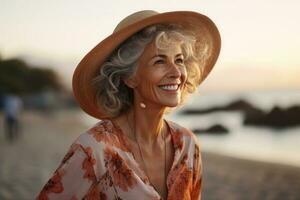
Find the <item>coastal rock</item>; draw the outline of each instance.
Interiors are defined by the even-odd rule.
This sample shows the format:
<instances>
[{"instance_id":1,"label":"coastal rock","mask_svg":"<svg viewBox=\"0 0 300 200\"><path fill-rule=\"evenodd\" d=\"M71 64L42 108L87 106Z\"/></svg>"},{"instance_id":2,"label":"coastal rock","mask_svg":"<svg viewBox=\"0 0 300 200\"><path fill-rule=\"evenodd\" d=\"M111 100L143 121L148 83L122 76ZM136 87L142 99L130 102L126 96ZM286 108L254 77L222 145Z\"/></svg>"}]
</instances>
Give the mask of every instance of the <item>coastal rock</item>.
<instances>
[{"instance_id":1,"label":"coastal rock","mask_svg":"<svg viewBox=\"0 0 300 200\"><path fill-rule=\"evenodd\" d=\"M205 109L187 109L182 112L182 114L187 115L193 115L208 114L213 112L224 111L240 111L244 114L243 124L246 125L265 127L268 127L276 129L280 129L298 126L300 126L300 106L293 106L285 109L275 106L270 112L266 112L254 106L245 100L240 99L227 105L223 106L218 106L212 107ZM205 129L204 132L208 132ZM203 132L203 130L200 131Z\"/></svg>"},{"instance_id":2,"label":"coastal rock","mask_svg":"<svg viewBox=\"0 0 300 200\"><path fill-rule=\"evenodd\" d=\"M189 115L206 114L219 111L241 111L248 114L253 115L263 114L263 111L253 106L253 105L246 101L241 99L238 100L233 102L227 105L223 106L217 106L205 109L187 109L182 112L182 114Z\"/></svg>"},{"instance_id":3,"label":"coastal rock","mask_svg":"<svg viewBox=\"0 0 300 200\"><path fill-rule=\"evenodd\" d=\"M300 106L293 106L286 109L282 109L282 108L276 106L269 112L255 115L251 115L247 112L244 119L244 125L248 125L263 126L279 129L291 127L300 125Z\"/></svg>"},{"instance_id":4,"label":"coastal rock","mask_svg":"<svg viewBox=\"0 0 300 200\"><path fill-rule=\"evenodd\" d=\"M215 125L214 125L206 129L193 129L193 132L197 134L203 134L207 133L212 134L225 134L229 133L229 130L225 127L223 125L217 124Z\"/></svg>"}]
</instances>

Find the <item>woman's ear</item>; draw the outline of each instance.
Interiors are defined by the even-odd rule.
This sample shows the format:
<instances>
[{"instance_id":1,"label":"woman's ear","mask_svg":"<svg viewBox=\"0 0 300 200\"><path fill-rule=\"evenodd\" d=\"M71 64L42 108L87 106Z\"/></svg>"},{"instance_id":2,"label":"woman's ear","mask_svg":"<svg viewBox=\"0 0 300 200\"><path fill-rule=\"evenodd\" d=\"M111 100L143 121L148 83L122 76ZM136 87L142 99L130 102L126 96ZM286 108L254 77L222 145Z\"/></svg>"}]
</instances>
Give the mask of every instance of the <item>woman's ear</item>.
<instances>
[{"instance_id":1,"label":"woman's ear","mask_svg":"<svg viewBox=\"0 0 300 200\"><path fill-rule=\"evenodd\" d=\"M137 81L135 77L130 77L132 78L129 78L125 80L123 80L126 85L130 88L135 88L137 85Z\"/></svg>"}]
</instances>

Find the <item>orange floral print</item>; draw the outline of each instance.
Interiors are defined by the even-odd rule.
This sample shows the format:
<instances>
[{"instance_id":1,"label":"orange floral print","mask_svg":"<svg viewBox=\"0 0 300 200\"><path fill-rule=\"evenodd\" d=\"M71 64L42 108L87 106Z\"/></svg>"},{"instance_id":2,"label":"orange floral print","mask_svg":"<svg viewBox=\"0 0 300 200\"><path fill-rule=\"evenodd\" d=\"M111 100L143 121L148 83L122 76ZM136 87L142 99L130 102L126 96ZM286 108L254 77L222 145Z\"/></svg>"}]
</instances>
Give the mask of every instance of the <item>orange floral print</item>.
<instances>
[{"instance_id":1,"label":"orange floral print","mask_svg":"<svg viewBox=\"0 0 300 200\"><path fill-rule=\"evenodd\" d=\"M193 186L192 199L196 199L200 197L201 199L202 182L202 177L200 173L202 173L201 168L201 166L200 149L198 145L195 145L194 158L193 178Z\"/></svg>"},{"instance_id":2,"label":"orange floral print","mask_svg":"<svg viewBox=\"0 0 300 200\"><path fill-rule=\"evenodd\" d=\"M99 190L96 186L96 185L92 187L84 198L84 200L107 200L107 198L105 194L99 191Z\"/></svg>"},{"instance_id":3,"label":"orange floral print","mask_svg":"<svg viewBox=\"0 0 300 200\"><path fill-rule=\"evenodd\" d=\"M198 200L199 198L200 196L201 198L201 192L200 194L202 187L202 177L199 178L201 179L196 180L195 185L194 183L193 190L191 195L191 199L194 200Z\"/></svg>"},{"instance_id":4,"label":"orange floral print","mask_svg":"<svg viewBox=\"0 0 300 200\"><path fill-rule=\"evenodd\" d=\"M84 151L87 155L86 159L83 161L82 168L83 169L85 170L84 178L91 179L89 180L95 181L96 179L96 177L94 171L93 165L97 164L96 163L96 159L94 159L92 155L92 151L91 147L86 147L88 148L84 148Z\"/></svg>"},{"instance_id":5,"label":"orange floral print","mask_svg":"<svg viewBox=\"0 0 300 200\"><path fill-rule=\"evenodd\" d=\"M64 176L64 171L60 169L59 169L57 170L56 170L52 178L47 182L42 191L37 198L39 200L48 200L48 193L60 193L64 191L63 185L61 181L63 174Z\"/></svg>"},{"instance_id":6,"label":"orange floral print","mask_svg":"<svg viewBox=\"0 0 300 200\"><path fill-rule=\"evenodd\" d=\"M102 123L98 124L89 130L89 134L93 135L93 136L97 142L104 142L104 143L112 145L122 150L123 151L128 151L128 149L122 139L122 138L118 138L117 134L118 134L119 130L116 128L114 128L114 126L111 121L107 120L103 120Z\"/></svg>"},{"instance_id":7,"label":"orange floral print","mask_svg":"<svg viewBox=\"0 0 300 200\"><path fill-rule=\"evenodd\" d=\"M176 131L173 136L174 140L174 149L179 149L181 151L183 147L183 136L179 130L176 130Z\"/></svg>"},{"instance_id":8,"label":"orange floral print","mask_svg":"<svg viewBox=\"0 0 300 200\"><path fill-rule=\"evenodd\" d=\"M198 178L200 171L199 173L199 168L197 167L201 164L199 163L201 158L200 157L200 150L198 146L196 145L195 145L194 158L194 165L195 167L193 169L193 180L196 180Z\"/></svg>"},{"instance_id":9,"label":"orange floral print","mask_svg":"<svg viewBox=\"0 0 300 200\"><path fill-rule=\"evenodd\" d=\"M133 171L128 167L124 161L117 152L113 151L111 148L107 148L104 150L105 158L105 165L109 171L112 176L114 184L120 187L123 191L128 191L128 189L133 187L137 182L134 178Z\"/></svg>"},{"instance_id":10,"label":"orange floral print","mask_svg":"<svg viewBox=\"0 0 300 200\"><path fill-rule=\"evenodd\" d=\"M180 164L176 166L172 174L171 181L171 189L169 192L169 199L176 200L189 200L191 199L192 185L192 175L193 177L192 170L191 170L187 168L186 164L180 163Z\"/></svg>"}]
</instances>

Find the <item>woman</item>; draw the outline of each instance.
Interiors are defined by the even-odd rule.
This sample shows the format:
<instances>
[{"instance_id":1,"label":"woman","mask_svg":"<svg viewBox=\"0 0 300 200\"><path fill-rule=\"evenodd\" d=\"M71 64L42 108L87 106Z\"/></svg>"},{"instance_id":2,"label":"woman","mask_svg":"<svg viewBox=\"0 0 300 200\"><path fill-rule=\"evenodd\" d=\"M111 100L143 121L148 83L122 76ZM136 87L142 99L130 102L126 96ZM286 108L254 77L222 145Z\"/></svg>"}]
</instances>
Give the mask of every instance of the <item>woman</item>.
<instances>
[{"instance_id":1,"label":"woman","mask_svg":"<svg viewBox=\"0 0 300 200\"><path fill-rule=\"evenodd\" d=\"M101 42L85 56L76 68L73 78L73 91L78 102L83 110L92 116L102 120L89 130L79 136L71 146L59 167L40 193L37 199L171 199L201 199L202 177L202 168L199 143L193 133L187 129L164 119L164 114L182 103L188 94L194 92L196 88L206 77L216 62L220 48L220 38L218 30L211 20L205 16L198 13L183 11L163 13L159 13L152 11L140 11L129 16L122 20L111 35Z\"/></svg>"}]
</instances>

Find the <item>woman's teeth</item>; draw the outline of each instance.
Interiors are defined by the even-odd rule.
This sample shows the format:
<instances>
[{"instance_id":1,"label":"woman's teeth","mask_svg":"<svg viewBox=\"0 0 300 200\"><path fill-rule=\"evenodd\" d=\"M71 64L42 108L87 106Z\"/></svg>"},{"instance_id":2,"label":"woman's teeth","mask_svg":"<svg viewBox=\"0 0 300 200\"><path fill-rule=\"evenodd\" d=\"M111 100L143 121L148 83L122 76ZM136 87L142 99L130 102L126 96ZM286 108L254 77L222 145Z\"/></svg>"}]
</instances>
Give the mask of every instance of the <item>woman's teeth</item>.
<instances>
[{"instance_id":1,"label":"woman's teeth","mask_svg":"<svg viewBox=\"0 0 300 200\"><path fill-rule=\"evenodd\" d=\"M162 85L164 86L159 86L160 88L164 90L175 91L178 89L178 85Z\"/></svg>"}]
</instances>

